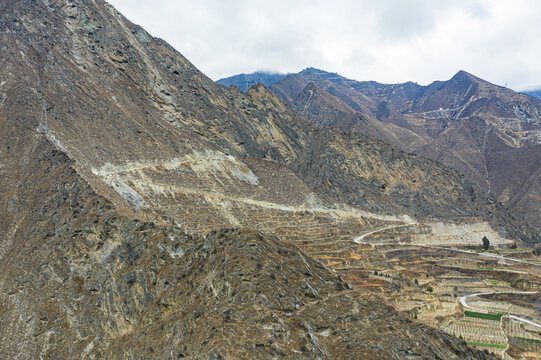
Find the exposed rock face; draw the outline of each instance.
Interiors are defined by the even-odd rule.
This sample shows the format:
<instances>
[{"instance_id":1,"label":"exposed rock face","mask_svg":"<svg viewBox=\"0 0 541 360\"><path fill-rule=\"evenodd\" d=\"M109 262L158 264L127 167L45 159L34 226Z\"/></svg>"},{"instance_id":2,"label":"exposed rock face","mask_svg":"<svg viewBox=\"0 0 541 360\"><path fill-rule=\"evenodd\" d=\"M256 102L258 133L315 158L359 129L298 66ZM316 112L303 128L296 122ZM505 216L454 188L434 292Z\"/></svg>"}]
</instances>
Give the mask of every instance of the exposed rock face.
<instances>
[{"instance_id":1,"label":"exposed rock face","mask_svg":"<svg viewBox=\"0 0 541 360\"><path fill-rule=\"evenodd\" d=\"M453 223L478 223L493 217L507 232L493 226L497 244L515 236L531 239L532 234L465 183L457 174L433 162L392 150L386 144L329 129L321 131L295 115L278 97L262 86L253 87L247 94L215 84L168 45L126 20L108 4L98 0L1 1L0 7L0 245L0 357L13 359L104 358L273 358L278 355L290 358L401 358L407 355L436 359L483 358L482 354L467 349L464 343L401 317L372 295L353 292L333 272L309 257L323 243L348 242L363 232L392 226L402 229L404 241L415 241L417 234L438 236L431 224L435 217L443 223L440 228L452 227ZM305 254L296 247L309 241L315 246ZM250 228L226 232L211 229Z\"/></svg>"},{"instance_id":2,"label":"exposed rock face","mask_svg":"<svg viewBox=\"0 0 541 360\"><path fill-rule=\"evenodd\" d=\"M526 218L539 230L541 201L539 197L541 190L541 103L538 99L491 84L463 71L458 72L450 81L439 81L425 87L412 83L389 85L372 82L358 82L316 69L306 69L298 74L292 75L270 87L274 92L291 105L295 111L319 126L334 126L349 132L360 132L375 136L401 148L439 161L463 173L484 192L491 194L511 209L517 216Z\"/></svg>"}]
</instances>

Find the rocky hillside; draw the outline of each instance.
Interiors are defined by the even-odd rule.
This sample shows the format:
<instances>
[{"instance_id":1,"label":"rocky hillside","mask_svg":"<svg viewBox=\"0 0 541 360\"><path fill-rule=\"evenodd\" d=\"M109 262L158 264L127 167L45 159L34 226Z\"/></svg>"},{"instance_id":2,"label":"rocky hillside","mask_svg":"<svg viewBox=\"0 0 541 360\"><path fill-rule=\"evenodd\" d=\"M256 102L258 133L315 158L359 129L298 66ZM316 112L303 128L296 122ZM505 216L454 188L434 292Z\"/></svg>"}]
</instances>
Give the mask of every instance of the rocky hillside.
<instances>
[{"instance_id":1,"label":"rocky hillside","mask_svg":"<svg viewBox=\"0 0 541 360\"><path fill-rule=\"evenodd\" d=\"M238 87L241 91L247 91L251 87L260 83L267 86L282 80L287 76L287 74L267 72L255 72L248 74L240 74L218 80L217 83L223 85L227 87L234 85Z\"/></svg>"},{"instance_id":2,"label":"rocky hillside","mask_svg":"<svg viewBox=\"0 0 541 360\"><path fill-rule=\"evenodd\" d=\"M189 204L200 210L198 196L217 198L214 205L227 210L223 218L216 217L215 210L202 230L214 227L250 224L245 215L235 216L231 202L257 201L258 205L270 203L309 208L316 206L338 209L345 204L393 215L426 215L479 218L493 222L496 230L504 236L532 239L535 235L497 208L492 200L480 196L457 174L432 162L411 156L380 143L377 149L369 138L353 137L331 130L319 130L300 118L275 95L262 86L256 86L246 93L215 84L167 44L127 21L106 3L68 2L9 2L2 3L2 49L3 107L7 125L13 123L13 115L24 108L27 117L18 121L17 133L21 132L19 144L24 145L23 137L41 135L74 160L79 171L96 190L127 211L134 207L142 217L153 219L157 209L169 216L185 217ZM342 178L340 182L321 184L308 178L316 172L324 172L330 180ZM336 158L355 158L360 164L353 169ZM316 147L325 151L326 161L321 157L313 159ZM185 198L184 209L178 208L179 198ZM18 156L11 146L7 158ZM397 162L393 172L386 171L392 162ZM21 53L26 55L18 62Z\"/></svg>"},{"instance_id":3,"label":"rocky hillside","mask_svg":"<svg viewBox=\"0 0 541 360\"><path fill-rule=\"evenodd\" d=\"M16 186L19 199L12 204L18 211L17 227L2 243L0 310L0 327L9 330L0 332L0 354L7 359L110 358L135 357L145 359L188 358L252 358L271 359L277 356L292 358L341 358L363 356L374 358L400 358L408 354L428 358L456 359L458 355L482 359L481 355L467 348L464 343L398 315L369 294L360 294L351 290L341 278L291 245L250 231L219 231L202 238L188 236L174 224L158 226L122 216L110 202L95 193L73 168L74 163L45 139L36 137L33 147L23 156L28 165L19 174ZM373 336L371 329L390 336ZM29 198L41 200L35 203L25 202Z\"/></svg>"},{"instance_id":4,"label":"rocky hillside","mask_svg":"<svg viewBox=\"0 0 541 360\"><path fill-rule=\"evenodd\" d=\"M515 240L535 241L537 234L513 218L492 199L480 195L460 175L432 161L398 151L379 141L330 129L320 130L301 118L264 86L255 86L246 93L215 84L166 43L149 35L102 0L8 0L0 3L0 234L0 329L0 357L12 359L105 358L328 358L485 358L483 354L467 349L465 343L400 316L373 294L353 291L337 274L314 259L327 251L325 245L356 247L353 239L367 232L385 228L385 237L418 244L437 241L450 244L468 244L488 235L495 246Z\"/></svg>"},{"instance_id":5,"label":"rocky hillside","mask_svg":"<svg viewBox=\"0 0 541 360\"><path fill-rule=\"evenodd\" d=\"M347 79L339 75L310 68L272 85L271 89L285 101L297 112L319 126L336 126L346 131L366 133L382 139L404 150L434 159L463 173L485 193L491 194L508 207L519 217L525 218L539 230L541 198L541 101L533 97L491 84L461 70L450 81L438 81L426 86L410 83L387 85L371 81L361 82Z\"/></svg>"},{"instance_id":6,"label":"rocky hillside","mask_svg":"<svg viewBox=\"0 0 541 360\"><path fill-rule=\"evenodd\" d=\"M407 355L433 359L484 358L481 354L467 348L464 342L423 326L399 315L372 296L351 291L341 278L291 245L248 231L219 231L202 238L186 235L174 225L167 227L130 219L118 214L112 203L94 193L72 167L73 163L47 141L38 139L25 158L29 162L18 185L20 197L40 199L39 205L22 201L16 205L21 217L7 244L2 242L0 324L5 331L0 332L0 352L3 358L15 359L102 358L112 359L125 357L147 359L188 358L318 358L334 359L363 356L374 358L401 358Z\"/></svg>"}]
</instances>

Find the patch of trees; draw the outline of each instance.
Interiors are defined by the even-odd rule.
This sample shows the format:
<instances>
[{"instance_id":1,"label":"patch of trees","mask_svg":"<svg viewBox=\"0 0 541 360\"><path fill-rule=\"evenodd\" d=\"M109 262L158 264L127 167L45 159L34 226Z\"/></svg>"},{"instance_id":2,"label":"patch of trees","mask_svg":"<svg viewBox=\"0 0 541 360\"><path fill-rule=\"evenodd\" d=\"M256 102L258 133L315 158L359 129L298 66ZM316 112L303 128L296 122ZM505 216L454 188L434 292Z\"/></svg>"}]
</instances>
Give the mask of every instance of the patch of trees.
<instances>
[{"instance_id":1,"label":"patch of trees","mask_svg":"<svg viewBox=\"0 0 541 360\"><path fill-rule=\"evenodd\" d=\"M482 239L483 246L484 250L488 250L490 246L490 242L488 238L485 235Z\"/></svg>"}]
</instances>

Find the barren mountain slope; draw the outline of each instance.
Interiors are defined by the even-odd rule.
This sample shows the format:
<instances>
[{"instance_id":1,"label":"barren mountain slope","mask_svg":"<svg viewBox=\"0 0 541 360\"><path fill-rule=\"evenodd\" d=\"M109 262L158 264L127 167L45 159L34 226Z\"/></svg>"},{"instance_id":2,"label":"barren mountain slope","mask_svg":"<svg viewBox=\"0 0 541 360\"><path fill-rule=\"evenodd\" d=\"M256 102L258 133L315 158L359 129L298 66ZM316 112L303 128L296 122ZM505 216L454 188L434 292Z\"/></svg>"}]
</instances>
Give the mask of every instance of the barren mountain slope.
<instances>
[{"instance_id":1,"label":"barren mountain slope","mask_svg":"<svg viewBox=\"0 0 541 360\"><path fill-rule=\"evenodd\" d=\"M2 243L2 260L0 264L0 355L8 359L117 358L165 359L170 358L274 358L278 356L293 358L348 358L362 356L374 358L399 358L407 354L431 358L457 359L463 356L483 358L460 341L407 319L385 306L378 299L348 289L348 285L335 274L294 247L249 231L223 231L201 238L186 235L173 222L159 226L126 218L108 201L94 192L73 167L74 163L45 139L36 135L31 148L20 160L20 177L12 178L19 200L12 202L18 213L16 229Z\"/></svg>"},{"instance_id":2,"label":"barren mountain slope","mask_svg":"<svg viewBox=\"0 0 541 360\"><path fill-rule=\"evenodd\" d=\"M25 124L31 130L33 126L76 161L78 169L97 191L110 197L121 207L134 208L144 216L152 217L156 210L183 220L186 208L205 213L199 204L200 196L212 197L211 209L225 209L221 218L212 210L207 220L203 213L194 231L228 225L250 224L245 214L235 215L237 199L244 207L245 199L311 208L316 204L328 207L339 207L344 198L341 193L360 186L372 190L392 181L393 185L384 191L365 191L366 202L359 200L361 195L348 199L349 203L393 214L433 214L437 216L479 216L494 223L497 232L505 226L507 234L527 240L535 236L526 228L522 229L487 200L477 196L460 177L432 162L416 159L383 146L376 151L368 139L360 138L350 142L344 134L317 130L298 117L273 94L260 85L245 93L217 85L161 40L155 39L102 2L7 2L3 3L3 90L10 101L25 101L33 112L33 123ZM366 154L358 160L366 163L350 171L341 189L303 184L303 178L312 170L343 176L332 157L327 163L298 160L311 157L313 150L307 143L320 145L337 137L344 140L328 150L336 153ZM433 205L410 196L411 191L422 192L442 194L437 201L448 206ZM387 161L405 162L391 173L385 170ZM403 198L407 206L396 204L389 196L390 191ZM423 173L411 190L409 179L417 170ZM452 191L441 191L441 184L451 183ZM510 221L499 222L490 213ZM14 87L27 93L20 96ZM389 154L384 158L379 155L381 151ZM277 196L290 188L286 196Z\"/></svg>"},{"instance_id":3,"label":"barren mountain slope","mask_svg":"<svg viewBox=\"0 0 541 360\"><path fill-rule=\"evenodd\" d=\"M274 92L291 105L294 110L319 126L336 126L346 131L361 132L375 136L401 148L439 161L463 173L484 192L491 194L513 210L517 216L526 218L537 227L541 225L538 176L541 166L539 146L541 142L541 100L491 84L462 70L448 81L438 81L428 86L422 86L412 83L389 85L373 82L360 82L315 69L306 69L298 74L292 75L270 87ZM513 161L528 153L527 160ZM315 93L319 96L309 96Z\"/></svg>"},{"instance_id":4,"label":"barren mountain slope","mask_svg":"<svg viewBox=\"0 0 541 360\"><path fill-rule=\"evenodd\" d=\"M308 119L318 127L336 127L348 132L353 132L366 134L372 137L380 138L391 144L426 144L427 141L421 136L412 131L391 123L384 123L369 115L355 110L338 97L332 95L327 91L321 88L313 83L309 83L295 98L291 105L292 109L300 115ZM275 91L277 87L270 87Z\"/></svg>"},{"instance_id":5,"label":"barren mountain slope","mask_svg":"<svg viewBox=\"0 0 541 360\"><path fill-rule=\"evenodd\" d=\"M467 349L464 343L401 317L372 295L353 292L335 273L309 257L328 243L355 246L352 239L370 230L400 228L401 241L467 243L489 235L494 244L505 244L514 237L532 240L536 235L517 223L488 199L481 197L458 176L433 162L394 151L388 146L330 130L319 131L299 118L272 93L260 85L246 94L214 84L168 45L129 22L107 4L100 0L0 1L0 234L0 358L169 358L272 358L276 356L305 358L402 357L407 355L433 359L483 358L482 354ZM248 229L229 232L211 230L231 227ZM424 201L438 193L438 202ZM390 241L397 234L387 231ZM307 247L306 255L296 245Z\"/></svg>"}]
</instances>

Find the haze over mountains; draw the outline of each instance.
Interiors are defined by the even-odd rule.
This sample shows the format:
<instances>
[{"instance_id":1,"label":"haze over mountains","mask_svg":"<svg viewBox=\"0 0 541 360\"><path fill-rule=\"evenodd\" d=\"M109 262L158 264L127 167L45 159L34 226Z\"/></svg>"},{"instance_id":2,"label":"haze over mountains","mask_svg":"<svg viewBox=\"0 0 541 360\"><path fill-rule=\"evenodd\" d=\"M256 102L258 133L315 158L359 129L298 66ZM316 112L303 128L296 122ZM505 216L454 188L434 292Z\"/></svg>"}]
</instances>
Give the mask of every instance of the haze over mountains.
<instances>
[{"instance_id":1,"label":"haze over mountains","mask_svg":"<svg viewBox=\"0 0 541 360\"><path fill-rule=\"evenodd\" d=\"M247 91L249 88L258 83L268 86L277 82L285 78L287 74L276 73L270 72L255 72L250 74L239 74L228 78L222 79L217 81L217 83L228 87L232 85L236 86L243 91Z\"/></svg>"},{"instance_id":2,"label":"haze over mountains","mask_svg":"<svg viewBox=\"0 0 541 360\"><path fill-rule=\"evenodd\" d=\"M271 85L270 88L298 113L320 127L333 126L348 132L360 132L379 138L406 151L415 153L436 160L461 172L484 192L489 193L508 206L519 217L527 218L540 231L541 217L541 134L541 103L539 99L515 92L509 89L491 84L464 71L460 71L448 81L437 81L427 86L421 86L410 82L402 84L387 85L371 81L353 81L336 74L309 68Z\"/></svg>"},{"instance_id":3,"label":"haze over mountains","mask_svg":"<svg viewBox=\"0 0 541 360\"><path fill-rule=\"evenodd\" d=\"M0 268L0 357L7 359L133 359L201 358L205 359L302 358L340 359L363 358L484 359L492 356L467 347L466 342L416 321L386 305L376 293L361 287L354 289L344 278L358 279L354 272L365 264L359 254L366 249L353 240L361 237L418 246L476 244L486 235L494 246L531 245L540 241L538 231L514 216L491 196L479 192L457 172L435 161L401 151L380 140L353 131L349 134L332 127L319 128L300 116L263 85L253 86L245 93L234 87L228 89L210 80L170 45L133 24L102 0L9 0L0 2ZM422 140L443 132L442 115L421 125L394 110L397 104L412 105L405 95L390 96L382 117L404 121L404 135ZM337 250L351 252L350 268L334 268L321 262ZM534 131L523 128L520 140L502 130L502 143L531 144ZM536 129L535 102L518 108ZM299 86L299 91L317 91L333 102L330 88ZM356 103L352 104L321 108L347 113ZM282 97L293 96L285 77ZM351 125L365 118L351 111ZM423 103L409 108L425 112Z\"/></svg>"},{"instance_id":4,"label":"haze over mountains","mask_svg":"<svg viewBox=\"0 0 541 360\"><path fill-rule=\"evenodd\" d=\"M531 91L527 91L523 92L529 95L534 96L540 99L541 99L541 90L533 90Z\"/></svg>"}]
</instances>

